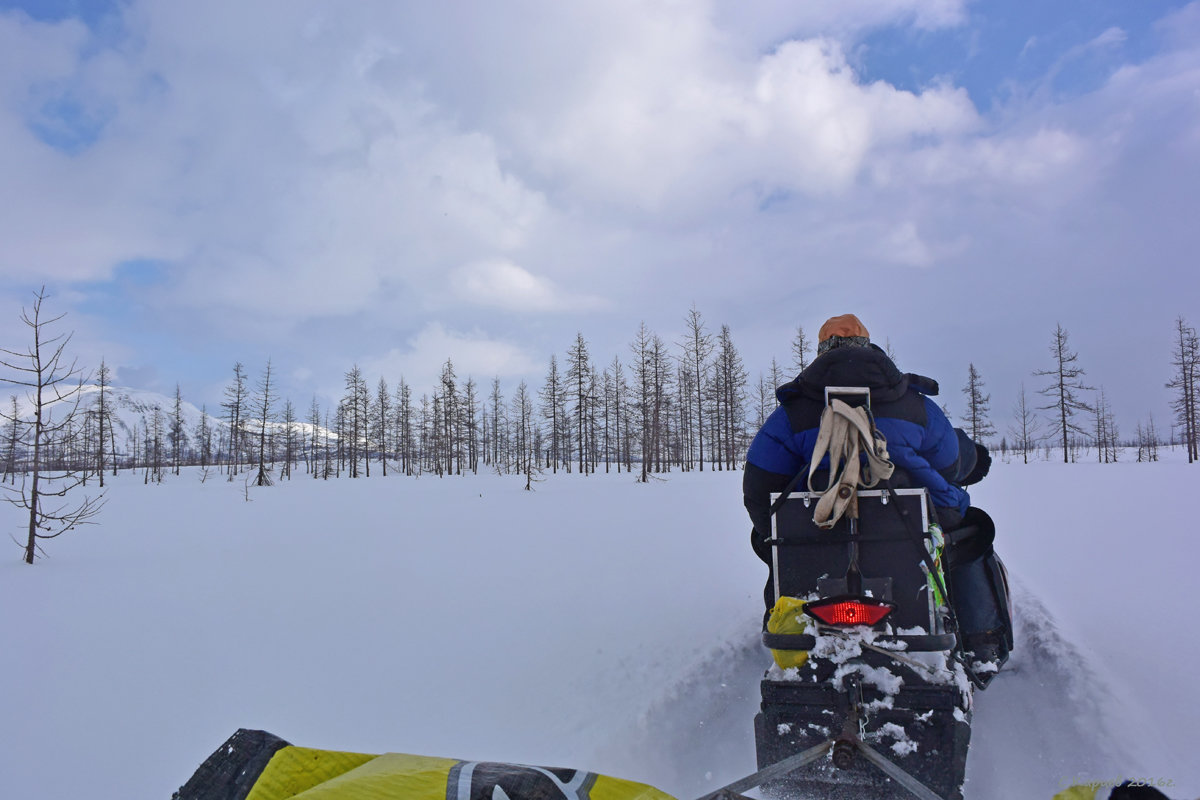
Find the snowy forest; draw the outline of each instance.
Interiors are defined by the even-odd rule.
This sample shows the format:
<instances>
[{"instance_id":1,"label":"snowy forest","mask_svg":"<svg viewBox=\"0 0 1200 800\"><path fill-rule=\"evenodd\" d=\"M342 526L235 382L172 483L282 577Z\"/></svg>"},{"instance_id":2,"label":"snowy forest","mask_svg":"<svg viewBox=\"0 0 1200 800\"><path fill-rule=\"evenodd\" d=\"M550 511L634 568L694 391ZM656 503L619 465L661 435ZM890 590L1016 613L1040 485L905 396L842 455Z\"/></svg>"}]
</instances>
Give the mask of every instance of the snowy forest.
<instances>
[{"instance_id":1,"label":"snowy forest","mask_svg":"<svg viewBox=\"0 0 1200 800\"><path fill-rule=\"evenodd\" d=\"M803 326L796 329L788 363L776 359L752 381L727 324L713 331L695 307L687 313L682 341L670 344L642 323L627 349L598 365L582 332L561 357L552 353L541 385L504 387L496 376L482 386L473 376L459 376L448 358L434 387L413 387L401 375L392 386L386 376L368 376L355 364L344 373L344 396L324 408L315 396L303 408L278 393L269 360L255 378L242 362L235 363L218 412L187 402L178 388L172 397L114 387L106 362L90 373L66 361L69 336L51 330L62 318L41 319L41 296L26 322L34 334L33 347L4 349L5 382L27 391L11 394L1 417L4 481L36 471L67 473L83 482L122 470L140 471L149 483L188 466L219 469L230 478L245 473L260 485L301 475L313 478L474 474L482 470L533 477L546 472L637 472L639 480L672 471L737 469L755 431L776 406L775 389L807 367L815 348ZM1005 457L1113 462L1126 450L1138 461L1157 461L1159 446L1184 447L1189 464L1197 459L1197 375L1200 371L1200 340L1195 329L1179 316L1171 332L1173 375L1163 377L1175 416L1166 434L1151 416L1137 422L1131 434L1116 423L1102 387L1092 387L1062 325L1052 331L1045 363L1016 391L1009 415L996 410L983 375L970 363L961 389L964 411L950 420Z\"/></svg>"}]
</instances>

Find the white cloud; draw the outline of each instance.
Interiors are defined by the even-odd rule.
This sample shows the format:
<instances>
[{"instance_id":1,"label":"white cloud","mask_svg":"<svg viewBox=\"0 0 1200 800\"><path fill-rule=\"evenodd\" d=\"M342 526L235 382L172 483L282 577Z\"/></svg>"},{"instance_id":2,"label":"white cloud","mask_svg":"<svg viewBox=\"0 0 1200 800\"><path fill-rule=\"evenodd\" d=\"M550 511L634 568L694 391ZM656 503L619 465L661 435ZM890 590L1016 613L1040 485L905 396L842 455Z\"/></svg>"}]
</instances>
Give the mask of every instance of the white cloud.
<instances>
[{"instance_id":1,"label":"white cloud","mask_svg":"<svg viewBox=\"0 0 1200 800\"><path fill-rule=\"evenodd\" d=\"M780 44L780 31L786 31L792 37L809 37L827 35L849 37L865 31L888 26L911 26L919 30L933 30L959 27L967 22L966 0L843 0L839 2L797 2L793 0L756 0L751 14L743 0L716 0L715 16L722 28L739 32L762 50Z\"/></svg>"},{"instance_id":2,"label":"white cloud","mask_svg":"<svg viewBox=\"0 0 1200 800\"><path fill-rule=\"evenodd\" d=\"M971 194L1018 191L1023 193L1035 188L1060 185L1088 167L1094 155L1088 141L1060 125L1056 127L1046 127L1030 132L995 133L991 136L951 141L937 147L930 147L897 157L879 174L881 181L893 185L914 184L927 187L961 186Z\"/></svg>"},{"instance_id":3,"label":"white cloud","mask_svg":"<svg viewBox=\"0 0 1200 800\"><path fill-rule=\"evenodd\" d=\"M92 44L85 27L76 21L49 24L32 21L20 14L0 14L0 175L0 206L6 210L0 217L0 275L24 280L32 273L36 280L85 280L108 277L117 262L170 248L160 234L161 211L155 208L156 190L144 181L145 171L138 161L126 161L103 142L118 127L110 119L137 88L124 59L110 51L89 52ZM50 147L34 131L59 142L87 142L100 132L96 153L75 155Z\"/></svg>"},{"instance_id":4,"label":"white cloud","mask_svg":"<svg viewBox=\"0 0 1200 800\"><path fill-rule=\"evenodd\" d=\"M384 285L399 283L421 293L438 284L445 267L481 251L506 251L523 246L546 213L542 198L502 168L495 142L487 133L460 130L423 100L412 76L389 77L386 67L397 51L369 27L346 31L314 24L300 6L285 14L238 15L241 25L212 24L220 15L153 3L132 6L126 21L145 46L87 52L97 45L81 34L82 26L55 27L0 18L0 38L41 43L50 54L16 64L9 98L27 83L65 82L87 97L104 97L113 118L96 143L71 156L39 142L24 121L33 112L10 101L0 111L0 164L6 177L0 191L7 212L1 220L0 272L25 275L32 266L50 278L105 278L117 262L144 257L170 262L181 277L176 302L199 308L220 306L288 316L351 313L370 307ZM283 295L279 304L262 302L270 294ZM309 37L288 34L303 26Z\"/></svg>"},{"instance_id":5,"label":"white cloud","mask_svg":"<svg viewBox=\"0 0 1200 800\"><path fill-rule=\"evenodd\" d=\"M918 95L878 82L863 86L847 63L839 45L831 40L790 41L762 61L754 94L763 114L770 120L765 138L773 158L763 173L771 174L770 167L780 168L788 188L815 191L846 188L855 180L872 152L892 146L908 146L915 137L947 138L977 130L981 122L964 90L947 87L932 88Z\"/></svg>"},{"instance_id":6,"label":"white cloud","mask_svg":"<svg viewBox=\"0 0 1200 800\"><path fill-rule=\"evenodd\" d=\"M894 227L883 239L883 248L880 254L882 258L910 266L927 267L932 263L933 258L929 247L921 238L914 223L910 221Z\"/></svg>"},{"instance_id":7,"label":"white cloud","mask_svg":"<svg viewBox=\"0 0 1200 800\"><path fill-rule=\"evenodd\" d=\"M1155 24L1156 32L1166 40L1172 47L1189 50L1194 49L1197 39L1200 35L1200 2L1193 1L1180 8L1166 15Z\"/></svg>"},{"instance_id":8,"label":"white cloud","mask_svg":"<svg viewBox=\"0 0 1200 800\"><path fill-rule=\"evenodd\" d=\"M1125 43L1128 37L1125 31L1118 27L1110 27L1097 36L1087 44L1087 48L1092 48L1103 49L1121 45Z\"/></svg>"},{"instance_id":9,"label":"white cloud","mask_svg":"<svg viewBox=\"0 0 1200 800\"><path fill-rule=\"evenodd\" d=\"M587 334L622 347L641 316L657 327L672 325L694 300L716 321L765 326L778 299L781 318L834 295L818 285L837 271L876 267L910 282L879 302L899 303L951 266L966 287L972 270L1000 275L1046 263L1073 264L1091 246L1093 262L1109 258L1121 230L1179 253L1195 250L1191 224L1200 124L1196 3L1162 23L1168 48L1117 70L1100 89L1070 96L1017 84L981 116L964 90L947 83L906 92L884 81L867 82L847 57L864 33L887 25L922 31L968 24L965 1L851 0L841 3L626 0L476 4L467 20L457 4L358 2L332 12L319 0L192 4L136 0L120 6L128 40L99 39L77 23L49 25L0 11L0 274L11 284L44 279L84 293L124 259L161 261L153 286L105 285L103 299L150 330L161 320L198 332L186 347L303 349L312 375L337 376L355 358L373 357L381 373L437 369L455 346L486 375L501 369L542 371L523 354L563 348L581 322L569 313L604 308ZM59 90L83 97L85 118L106 121L99 140L72 155L39 142L28 123L46 110L40 100ZM1123 32L1114 28L1094 35L1072 68L1087 77L1118 66ZM102 336L110 354L140 348L115 312ZM1045 62L1057 40L1043 28L1015 32ZM103 314L93 297L88 324L100 328ZM423 332L399 349L387 350L412 330Z\"/></svg>"},{"instance_id":10,"label":"white cloud","mask_svg":"<svg viewBox=\"0 0 1200 800\"><path fill-rule=\"evenodd\" d=\"M457 269L450 276L451 286L456 295L472 304L495 307L516 312L556 312L596 309L604 307L604 301L598 298L572 294L562 290L546 279L534 275L522 267L508 260L496 259L473 262Z\"/></svg>"},{"instance_id":11,"label":"white cloud","mask_svg":"<svg viewBox=\"0 0 1200 800\"><path fill-rule=\"evenodd\" d=\"M436 384L442 368L449 358L461 383L471 376L480 386L495 376L503 378L539 373L545 366L529 356L522 347L507 341L493 339L481 331L461 332L449 329L440 322L431 322L408 340L406 347L393 349L379 356L364 360L361 366L366 376L382 376L395 386L402 376L417 394Z\"/></svg>"},{"instance_id":12,"label":"white cloud","mask_svg":"<svg viewBox=\"0 0 1200 800\"><path fill-rule=\"evenodd\" d=\"M947 259L956 257L967 251L970 244L969 237L961 233L950 239L932 239L921 231L914 220L905 220L894 224L874 226L877 230L866 232L865 241L876 243L874 250L870 255L881 262L919 268L927 268Z\"/></svg>"},{"instance_id":13,"label":"white cloud","mask_svg":"<svg viewBox=\"0 0 1200 800\"><path fill-rule=\"evenodd\" d=\"M548 45L552 37L483 11L506 35L474 43L489 62L471 74L489 81L490 95L463 81L453 48L426 54L412 22L437 30L450 23L429 10L393 10L385 4L327 16L319 4L302 2L253 11L144 2L129 6L124 21L138 46L98 47L78 24L54 27L3 16L3 36L46 54L13 64L8 96L39 79L65 80L112 110L101 141L71 157L36 141L11 103L0 115L6 179L0 195L12 212L0 224L6 244L0 271L23 275L33 264L50 276L104 278L119 261L148 257L172 264L181 305L290 316L352 314L371 308L390 287L413 298L437 292L446 270L488 253L523 262L536 241L543 248L566 214L638 226L661 219L697 219L721 209L748 184L818 193L851 185L872 153L915 136L947 135L974 124L966 96L946 88L911 94L882 84L861 85L832 40L792 41L765 57L743 52L699 5L628 3L554 11L550 18L573 43L570 49ZM952 24L958 3L895 2L877 17ZM595 302L544 287L498 298L518 309L593 306ZM434 59L431 72L415 72L413 50ZM844 18L858 18L868 6L858 3ZM262 302L273 291L281 302Z\"/></svg>"},{"instance_id":14,"label":"white cloud","mask_svg":"<svg viewBox=\"0 0 1200 800\"><path fill-rule=\"evenodd\" d=\"M816 195L850 186L873 155L920 140L959 136L979 129L982 124L965 90L939 85L914 93L880 82L864 84L847 61L837 39L817 38L787 41L765 54L740 52L705 20L679 13L631 21L631 32L602 67L577 77L577 92L555 109L537 108L537 118L522 118L518 107L513 140L539 174L551 176L569 200L605 209L617 207L658 219L687 219L714 212L746 185L763 184Z\"/></svg>"}]
</instances>

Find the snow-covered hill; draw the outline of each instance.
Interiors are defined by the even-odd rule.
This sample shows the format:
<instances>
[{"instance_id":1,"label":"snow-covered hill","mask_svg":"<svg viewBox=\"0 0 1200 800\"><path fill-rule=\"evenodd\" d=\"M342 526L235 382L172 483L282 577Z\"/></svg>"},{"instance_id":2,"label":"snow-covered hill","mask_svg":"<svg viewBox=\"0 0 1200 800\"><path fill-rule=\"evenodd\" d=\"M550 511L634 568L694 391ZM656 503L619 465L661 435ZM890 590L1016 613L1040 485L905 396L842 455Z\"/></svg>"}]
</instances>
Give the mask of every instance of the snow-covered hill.
<instances>
[{"instance_id":1,"label":"snow-covered hill","mask_svg":"<svg viewBox=\"0 0 1200 800\"><path fill-rule=\"evenodd\" d=\"M105 401L111 416L113 436L117 453L123 457L141 449L157 412L160 416L164 432L170 428L175 412L175 397L154 392L109 385L105 391ZM186 400L181 400L179 409L184 433L184 448L198 449L197 445L202 418L206 418L206 425L212 433L214 449L229 430L224 409L199 408ZM83 385L79 393L77 409L80 413L92 411L98 407L100 390L96 385ZM22 419L31 419L33 403L28 396L16 395L18 413ZM253 416L253 410L248 402L243 414L245 429L256 433L258 422ZM47 404L55 419L67 412L74 401ZM311 437L312 426L297 420L294 425L297 436ZM285 426L274 418L268 425L269 432L281 433ZM336 440L336 434L329 432L330 440ZM11 406L6 404L5 411L11 413ZM327 433L321 428L318 433L323 436Z\"/></svg>"},{"instance_id":2,"label":"snow-covered hill","mask_svg":"<svg viewBox=\"0 0 1200 800\"><path fill-rule=\"evenodd\" d=\"M134 437L143 438L148 425L152 424L156 410L162 416L163 426L167 425L175 410L175 399L159 393L116 386L107 386L105 392L105 401L110 414L118 453L127 454L133 450ZM180 415L189 438L198 430L203 412L193 404L184 400L180 404ZM79 413L91 411L98 407L100 391L97 385L85 384L79 389L77 409ZM34 401L26 394L15 394L18 412L22 419L32 419ZM75 406L75 398L68 401L46 405L55 420ZM215 429L223 423L209 411L208 424ZM11 411L11 400L5 404L5 411Z\"/></svg>"},{"instance_id":3,"label":"snow-covered hill","mask_svg":"<svg viewBox=\"0 0 1200 800\"><path fill-rule=\"evenodd\" d=\"M295 480L260 489L192 473L150 487L123 475L113 482L100 524L46 543L49 558L26 567L16 546L0 564L0 733L0 798L167 798L236 727L263 728L303 746L373 753L390 751L586 768L653 784L683 799L700 795L754 770L752 721L760 676L770 656L756 644L764 569L749 550L738 472L704 472L638 485L629 475L551 476L526 493L521 480L496 476ZM978 697L966 792L970 800L1048 799L1068 782L1138 776L1171 780L1170 798L1200 796L1200 767L1192 757L1200 644L1187 614L1197 549L1189 499L1200 468L1181 464L999 464L973 495L998 520L1000 549L1014 578L1019 642L1009 669ZM0 508L0 526L19 526L17 510Z\"/></svg>"}]
</instances>

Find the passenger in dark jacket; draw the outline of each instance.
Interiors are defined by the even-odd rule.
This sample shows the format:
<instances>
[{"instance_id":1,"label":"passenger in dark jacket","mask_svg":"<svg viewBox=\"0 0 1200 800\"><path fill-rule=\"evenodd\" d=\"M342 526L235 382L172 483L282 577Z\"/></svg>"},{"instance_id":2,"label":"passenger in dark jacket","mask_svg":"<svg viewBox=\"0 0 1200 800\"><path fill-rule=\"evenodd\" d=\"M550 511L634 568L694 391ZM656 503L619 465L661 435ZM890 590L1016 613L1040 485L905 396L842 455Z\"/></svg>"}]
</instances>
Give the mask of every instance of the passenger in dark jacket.
<instances>
[{"instance_id":1,"label":"passenger in dark jacket","mask_svg":"<svg viewBox=\"0 0 1200 800\"><path fill-rule=\"evenodd\" d=\"M871 413L877 430L886 437L888 456L898 469L890 483L899 488L904 480L929 491L939 523L946 532L960 527L958 542L948 551L951 591L963 647L979 662L1004 663L1013 644L1003 568L991 547L995 531L989 516L971 505L965 486L982 479L991 465L987 450L951 424L931 396L938 394L937 382L922 376L901 372L883 350L871 343L867 329L853 314L830 318L820 329L817 359L794 380L777 389L778 406L758 432L749 449L743 480L744 503L753 522L752 547L770 569L763 597L769 610L774 601L771 549L766 542L772 537L770 495L783 490L812 459L828 387L868 387ZM808 488L803 475L797 483L802 491Z\"/></svg>"},{"instance_id":2,"label":"passenger in dark jacket","mask_svg":"<svg viewBox=\"0 0 1200 800\"><path fill-rule=\"evenodd\" d=\"M758 556L770 564L769 548L762 543L771 537L770 494L781 491L801 469L806 469L813 452L825 400L825 387L869 387L871 411L877 428L886 438L888 453L893 463L907 474L910 483L929 489L941 525L948 530L960 523L970 504L969 495L961 486L972 481L977 459L977 447L964 433L955 429L931 397L938 393L936 380L900 371L882 349L870 342L868 331L854 314L831 318L820 328L817 358L796 379L776 389L779 405L756 434L748 452L743 484L744 502L754 526L752 543ZM801 477L800 489L807 489Z\"/></svg>"}]
</instances>

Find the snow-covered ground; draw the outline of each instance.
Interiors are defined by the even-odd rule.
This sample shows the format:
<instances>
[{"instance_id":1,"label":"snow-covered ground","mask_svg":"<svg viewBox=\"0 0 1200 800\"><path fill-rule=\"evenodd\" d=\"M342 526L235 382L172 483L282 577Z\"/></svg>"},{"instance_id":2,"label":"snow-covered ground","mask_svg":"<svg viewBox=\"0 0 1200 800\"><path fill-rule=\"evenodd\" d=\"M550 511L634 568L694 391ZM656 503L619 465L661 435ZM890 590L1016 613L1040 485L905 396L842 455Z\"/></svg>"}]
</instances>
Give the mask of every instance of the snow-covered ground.
<instances>
[{"instance_id":1,"label":"snow-covered ground","mask_svg":"<svg viewBox=\"0 0 1200 800\"><path fill-rule=\"evenodd\" d=\"M752 720L768 655L757 643L764 569L749 550L738 472L679 474L639 486L629 475L549 476L530 493L513 477L296 480L260 490L193 471L154 487L129 474L114 482L99 524L46 543L49 557L29 568L14 544L0 567L0 798L166 798L237 727L262 728L303 746L376 753L389 751L585 768L651 783L683 799L697 796L754 770ZM1173 799L1200 796L1200 765L1194 757L1200 642L1191 606L1198 550L1193 506L1200 468L1169 460L1154 464L998 464L972 495L999 523L999 548L1014 580L1019 642L1009 670L978 696L966 794L972 800L1048 798L1068 782L1133 776L1170 780ZM0 523L19 536L19 513L6 505Z\"/></svg>"}]
</instances>

